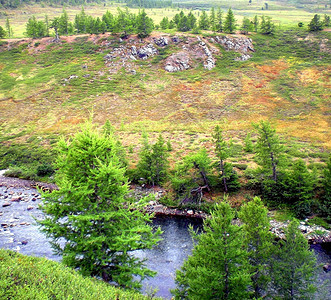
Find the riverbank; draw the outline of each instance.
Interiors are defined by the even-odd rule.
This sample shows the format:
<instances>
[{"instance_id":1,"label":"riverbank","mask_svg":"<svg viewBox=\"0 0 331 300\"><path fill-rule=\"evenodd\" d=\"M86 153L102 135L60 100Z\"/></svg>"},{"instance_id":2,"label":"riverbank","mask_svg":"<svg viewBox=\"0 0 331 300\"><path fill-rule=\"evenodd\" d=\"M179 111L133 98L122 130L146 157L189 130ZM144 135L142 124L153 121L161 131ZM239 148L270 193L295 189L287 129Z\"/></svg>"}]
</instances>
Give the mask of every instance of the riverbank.
<instances>
[{"instance_id":1,"label":"riverbank","mask_svg":"<svg viewBox=\"0 0 331 300\"><path fill-rule=\"evenodd\" d=\"M10 207L13 203L22 203L21 207L25 207L26 202L31 204L26 207L26 211L39 208L34 206L40 202L41 196L37 189L48 190L58 189L56 185L47 183L37 182L15 178L5 177L0 173L0 216L4 215L4 210L11 210ZM145 188L138 186L131 186L130 194L134 197L141 197L149 195L153 195L156 200L151 200L146 208L147 213L153 213L157 216L178 217L194 219L204 219L208 217L208 214L200 210L186 209L170 208L160 204L158 200L164 195L165 191L159 188ZM311 244L324 243L331 243L331 230L328 230L320 226L307 224L307 220L300 222L299 228L301 231ZM270 222L271 226L270 231L282 240L285 236L284 228L286 228L290 221L282 222L271 219ZM8 223L2 222L1 227L14 226L15 222Z\"/></svg>"}]
</instances>

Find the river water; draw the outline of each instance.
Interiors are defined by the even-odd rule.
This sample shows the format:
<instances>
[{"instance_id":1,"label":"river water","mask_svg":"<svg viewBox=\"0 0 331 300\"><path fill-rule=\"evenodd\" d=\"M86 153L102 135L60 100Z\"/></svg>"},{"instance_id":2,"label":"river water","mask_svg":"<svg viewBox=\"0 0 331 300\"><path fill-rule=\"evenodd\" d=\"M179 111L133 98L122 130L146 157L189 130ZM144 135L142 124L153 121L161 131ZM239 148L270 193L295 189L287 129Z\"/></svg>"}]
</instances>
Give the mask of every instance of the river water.
<instances>
[{"instance_id":1,"label":"river water","mask_svg":"<svg viewBox=\"0 0 331 300\"><path fill-rule=\"evenodd\" d=\"M46 238L39 230L35 223L34 217L39 219L43 217L41 212L38 208L40 201L36 195L34 190L28 189L18 189L16 188L14 192L9 189L0 186L0 248L10 249L15 250L23 254L41 257L45 257L53 260L60 261L61 257L54 255L49 243ZM188 230L189 223L196 229L201 227L201 221L194 221L189 219L177 218L156 218L153 222L153 226L160 226L164 232L162 236L163 240L152 250L136 251L135 255L146 260L146 265L152 270L156 271L157 275L153 278L146 279L143 283L143 292L149 294L152 290L157 289L156 295L161 297L171 299L170 289L176 288L174 280L176 269L180 268L183 262L191 252L193 247L193 243ZM331 253L330 249L325 249L320 245L313 245L312 248L317 256L318 262L322 264L331 263ZM320 286L325 279L330 279L331 272L325 273L320 266L318 276L318 285ZM15 197L20 194L21 200L16 202L10 202L10 206L3 207L3 204L10 198ZM330 299L326 294L322 299ZM331 290L330 282L326 289Z\"/></svg>"}]
</instances>

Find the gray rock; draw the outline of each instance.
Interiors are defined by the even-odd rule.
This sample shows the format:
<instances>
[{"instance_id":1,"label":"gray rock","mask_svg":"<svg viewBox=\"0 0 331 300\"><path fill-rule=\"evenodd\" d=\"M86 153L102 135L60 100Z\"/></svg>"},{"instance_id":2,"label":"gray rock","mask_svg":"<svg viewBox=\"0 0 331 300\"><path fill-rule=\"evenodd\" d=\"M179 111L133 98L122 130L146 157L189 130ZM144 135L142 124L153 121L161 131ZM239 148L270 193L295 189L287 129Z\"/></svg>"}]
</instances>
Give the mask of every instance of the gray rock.
<instances>
[{"instance_id":1,"label":"gray rock","mask_svg":"<svg viewBox=\"0 0 331 300\"><path fill-rule=\"evenodd\" d=\"M11 203L7 202L6 202L2 204L2 207L6 207L11 206Z\"/></svg>"},{"instance_id":2,"label":"gray rock","mask_svg":"<svg viewBox=\"0 0 331 300\"><path fill-rule=\"evenodd\" d=\"M154 42L157 46L162 47L164 47L168 45L168 39L164 37L159 37L161 38L154 38Z\"/></svg>"}]
</instances>

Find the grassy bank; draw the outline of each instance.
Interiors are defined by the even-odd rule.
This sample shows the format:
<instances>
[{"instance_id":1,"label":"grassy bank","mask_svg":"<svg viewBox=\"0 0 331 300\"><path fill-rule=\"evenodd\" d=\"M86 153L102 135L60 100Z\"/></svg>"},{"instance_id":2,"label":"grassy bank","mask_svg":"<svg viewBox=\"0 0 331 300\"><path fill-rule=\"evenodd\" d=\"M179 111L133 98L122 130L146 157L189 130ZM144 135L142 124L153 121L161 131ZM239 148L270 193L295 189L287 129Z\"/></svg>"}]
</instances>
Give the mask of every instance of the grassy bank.
<instances>
[{"instance_id":1,"label":"grassy bank","mask_svg":"<svg viewBox=\"0 0 331 300\"><path fill-rule=\"evenodd\" d=\"M138 299L150 299L135 292L127 291L117 288L99 280L85 277L59 263L42 258L30 257L12 251L0 249L0 299L7 299L80 299L84 300L101 299Z\"/></svg>"}]
</instances>

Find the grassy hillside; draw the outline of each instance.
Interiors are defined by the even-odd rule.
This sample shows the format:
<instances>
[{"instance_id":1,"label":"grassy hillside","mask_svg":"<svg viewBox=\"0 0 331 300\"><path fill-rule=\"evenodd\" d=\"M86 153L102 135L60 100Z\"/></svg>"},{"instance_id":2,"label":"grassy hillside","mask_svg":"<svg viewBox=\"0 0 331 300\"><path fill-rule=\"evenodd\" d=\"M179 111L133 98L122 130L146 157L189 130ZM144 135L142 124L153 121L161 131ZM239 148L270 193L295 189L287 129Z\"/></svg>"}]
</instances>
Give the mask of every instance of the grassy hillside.
<instances>
[{"instance_id":1,"label":"grassy hillside","mask_svg":"<svg viewBox=\"0 0 331 300\"><path fill-rule=\"evenodd\" d=\"M99 280L83 277L75 271L64 266L64 265L43 258L29 257L12 251L0 249L0 271L1 275L0 284L0 299L18 299L22 300L27 299L80 299L84 300L103 299L126 299L130 300L139 299L143 300L149 298L133 292L124 291Z\"/></svg>"}]
</instances>

